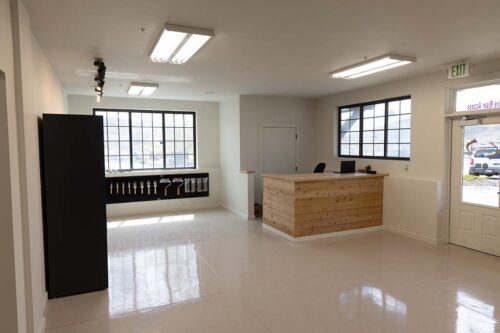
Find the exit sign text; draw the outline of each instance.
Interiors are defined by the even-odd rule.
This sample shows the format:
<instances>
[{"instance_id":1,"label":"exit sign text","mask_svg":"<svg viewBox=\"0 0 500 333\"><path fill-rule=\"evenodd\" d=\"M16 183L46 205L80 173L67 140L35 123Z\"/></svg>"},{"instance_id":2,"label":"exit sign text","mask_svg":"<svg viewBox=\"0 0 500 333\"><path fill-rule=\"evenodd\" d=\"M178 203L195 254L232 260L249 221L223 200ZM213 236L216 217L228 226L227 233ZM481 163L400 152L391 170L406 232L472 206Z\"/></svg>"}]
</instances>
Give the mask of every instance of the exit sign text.
<instances>
[{"instance_id":1,"label":"exit sign text","mask_svg":"<svg viewBox=\"0 0 500 333\"><path fill-rule=\"evenodd\" d=\"M448 70L448 77L449 79L453 79L467 77L470 75L470 67L468 62L464 62L464 63L455 64L450 66Z\"/></svg>"}]
</instances>

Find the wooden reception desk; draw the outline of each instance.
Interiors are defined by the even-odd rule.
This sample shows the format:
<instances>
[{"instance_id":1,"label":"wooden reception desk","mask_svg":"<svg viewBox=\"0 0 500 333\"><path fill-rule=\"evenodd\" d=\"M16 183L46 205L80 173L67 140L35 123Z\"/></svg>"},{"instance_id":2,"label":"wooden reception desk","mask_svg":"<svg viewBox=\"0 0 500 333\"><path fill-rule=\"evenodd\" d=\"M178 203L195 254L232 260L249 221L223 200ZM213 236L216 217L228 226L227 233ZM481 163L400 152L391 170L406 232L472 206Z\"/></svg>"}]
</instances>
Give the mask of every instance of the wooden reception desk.
<instances>
[{"instance_id":1,"label":"wooden reception desk","mask_svg":"<svg viewBox=\"0 0 500 333\"><path fill-rule=\"evenodd\" d=\"M360 173L350 174L342 174L325 173L321 174L292 174L288 175L268 174L263 174L263 222L269 226L294 237L308 236L378 226L382 225L383 205L383 181L386 174L369 175Z\"/></svg>"}]
</instances>

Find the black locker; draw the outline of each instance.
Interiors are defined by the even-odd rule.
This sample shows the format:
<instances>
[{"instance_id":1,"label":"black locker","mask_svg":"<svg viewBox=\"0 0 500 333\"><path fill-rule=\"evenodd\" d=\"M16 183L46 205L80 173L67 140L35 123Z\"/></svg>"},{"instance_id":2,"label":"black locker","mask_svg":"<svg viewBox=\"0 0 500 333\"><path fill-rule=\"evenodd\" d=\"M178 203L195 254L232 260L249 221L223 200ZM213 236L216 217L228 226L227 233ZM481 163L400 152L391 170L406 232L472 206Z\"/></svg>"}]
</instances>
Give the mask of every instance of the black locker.
<instances>
[{"instance_id":1,"label":"black locker","mask_svg":"<svg viewBox=\"0 0 500 333\"><path fill-rule=\"evenodd\" d=\"M80 115L66 115L44 114L41 124L41 158L44 216L44 232L47 287L49 298L59 297L104 289L108 288L106 205L103 132L103 117Z\"/></svg>"}]
</instances>

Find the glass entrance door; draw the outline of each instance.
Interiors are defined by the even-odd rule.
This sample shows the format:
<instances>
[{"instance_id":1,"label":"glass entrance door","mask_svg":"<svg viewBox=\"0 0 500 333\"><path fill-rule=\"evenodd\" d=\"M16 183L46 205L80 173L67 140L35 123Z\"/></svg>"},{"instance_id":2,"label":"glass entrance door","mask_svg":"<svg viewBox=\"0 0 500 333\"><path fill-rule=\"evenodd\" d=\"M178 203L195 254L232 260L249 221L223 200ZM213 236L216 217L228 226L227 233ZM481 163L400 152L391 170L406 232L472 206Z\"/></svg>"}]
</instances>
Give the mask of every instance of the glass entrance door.
<instances>
[{"instance_id":1,"label":"glass entrance door","mask_svg":"<svg viewBox=\"0 0 500 333\"><path fill-rule=\"evenodd\" d=\"M469 123L458 120L454 120L452 132L451 209L450 220L450 242L459 245L500 256L500 117L491 117L481 120L483 122Z\"/></svg>"}]
</instances>

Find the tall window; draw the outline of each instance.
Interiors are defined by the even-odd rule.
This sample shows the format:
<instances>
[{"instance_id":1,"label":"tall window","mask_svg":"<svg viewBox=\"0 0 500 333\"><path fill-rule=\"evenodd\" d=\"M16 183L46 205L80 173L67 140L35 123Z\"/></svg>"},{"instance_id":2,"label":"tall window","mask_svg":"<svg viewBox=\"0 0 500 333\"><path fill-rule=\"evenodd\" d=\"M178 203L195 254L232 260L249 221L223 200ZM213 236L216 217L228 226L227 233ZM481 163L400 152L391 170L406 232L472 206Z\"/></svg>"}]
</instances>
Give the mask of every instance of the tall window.
<instances>
[{"instance_id":1,"label":"tall window","mask_svg":"<svg viewBox=\"0 0 500 333\"><path fill-rule=\"evenodd\" d=\"M105 165L106 170L132 170L155 169L183 169L196 168L195 112L172 112L98 109L94 109L94 114L103 117L104 125Z\"/></svg>"},{"instance_id":2,"label":"tall window","mask_svg":"<svg viewBox=\"0 0 500 333\"><path fill-rule=\"evenodd\" d=\"M339 123L339 157L356 157L380 159L393 159L410 160L410 154L411 122L411 96L396 98L341 107L339 109L340 118Z\"/></svg>"}]
</instances>

